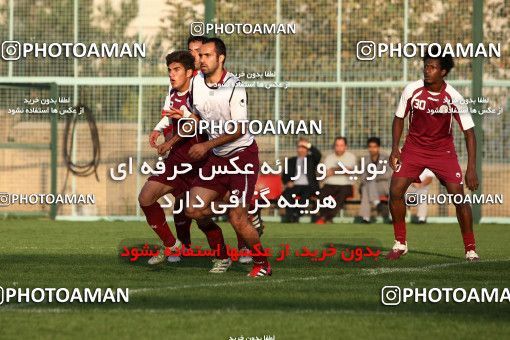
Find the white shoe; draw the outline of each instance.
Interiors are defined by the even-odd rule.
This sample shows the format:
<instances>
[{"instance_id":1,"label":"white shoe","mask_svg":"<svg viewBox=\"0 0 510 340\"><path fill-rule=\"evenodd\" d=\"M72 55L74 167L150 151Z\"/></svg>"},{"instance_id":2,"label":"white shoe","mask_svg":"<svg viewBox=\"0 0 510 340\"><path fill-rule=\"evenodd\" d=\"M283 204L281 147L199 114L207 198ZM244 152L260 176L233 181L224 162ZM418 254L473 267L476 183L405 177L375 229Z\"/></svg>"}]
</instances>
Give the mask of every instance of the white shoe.
<instances>
[{"instance_id":1,"label":"white shoe","mask_svg":"<svg viewBox=\"0 0 510 340\"><path fill-rule=\"evenodd\" d=\"M232 264L232 260L229 258L225 259L213 259L212 261L213 263L213 265L212 269L208 272L213 273L223 273L227 271L230 267Z\"/></svg>"},{"instance_id":2,"label":"white shoe","mask_svg":"<svg viewBox=\"0 0 510 340\"><path fill-rule=\"evenodd\" d=\"M406 241L404 245L398 241L396 239L393 247L391 251L386 255L386 259L390 260L394 260L398 259L402 256L406 255L408 251L407 243Z\"/></svg>"},{"instance_id":3,"label":"white shoe","mask_svg":"<svg viewBox=\"0 0 510 340\"><path fill-rule=\"evenodd\" d=\"M479 255L473 250L469 250L471 251L466 252L465 256L466 260L470 262L479 261L480 259Z\"/></svg>"},{"instance_id":4,"label":"white shoe","mask_svg":"<svg viewBox=\"0 0 510 340\"><path fill-rule=\"evenodd\" d=\"M177 263L181 261L182 260L181 256L168 256L167 258L167 262L172 263Z\"/></svg>"},{"instance_id":5,"label":"white shoe","mask_svg":"<svg viewBox=\"0 0 510 340\"><path fill-rule=\"evenodd\" d=\"M253 262L253 260L251 256L241 256L238 261L242 264L249 264ZM240 249L240 252L244 253L248 253L249 252L248 248L244 247Z\"/></svg>"},{"instance_id":6,"label":"white shoe","mask_svg":"<svg viewBox=\"0 0 510 340\"><path fill-rule=\"evenodd\" d=\"M161 247L159 252L157 256L154 256L149 259L148 262L149 265L155 265L163 263L166 259L167 257L165 254L165 246ZM177 238L175 244L171 247L170 248L171 251L175 251L181 247L183 245L182 244ZM167 258L175 257L177 256L170 256Z\"/></svg>"}]
</instances>

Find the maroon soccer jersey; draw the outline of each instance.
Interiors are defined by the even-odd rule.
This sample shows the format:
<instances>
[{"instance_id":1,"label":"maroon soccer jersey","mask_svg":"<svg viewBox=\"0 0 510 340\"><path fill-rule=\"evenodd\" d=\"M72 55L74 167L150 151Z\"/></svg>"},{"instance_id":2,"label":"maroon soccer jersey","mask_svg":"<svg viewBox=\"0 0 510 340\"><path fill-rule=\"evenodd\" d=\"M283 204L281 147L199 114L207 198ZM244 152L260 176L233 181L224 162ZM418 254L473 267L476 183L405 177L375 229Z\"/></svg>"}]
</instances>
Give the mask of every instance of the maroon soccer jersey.
<instances>
[{"instance_id":1,"label":"maroon soccer jersey","mask_svg":"<svg viewBox=\"0 0 510 340\"><path fill-rule=\"evenodd\" d=\"M192 163L197 162L188 156L189 149L195 144L207 141L207 136L197 134L196 136L184 138L174 145L170 153L169 157L175 157L182 162ZM162 116L165 116L166 111L168 111L172 108L174 108L185 111L190 111L189 98L189 92L180 93L175 90L170 90L170 92L166 99L162 112ZM168 133L177 133L177 128L179 119L172 118L169 127L164 130L165 135Z\"/></svg>"},{"instance_id":2,"label":"maroon soccer jersey","mask_svg":"<svg viewBox=\"0 0 510 340\"><path fill-rule=\"evenodd\" d=\"M455 152L452 127L454 118L458 123L463 131L473 127L474 123L462 96L451 85L444 83L440 91L436 93L426 89L423 80L420 80L407 85L402 95L395 116L402 118L409 116L409 129L404 145L403 149L417 149L426 152L444 151Z\"/></svg>"}]
</instances>

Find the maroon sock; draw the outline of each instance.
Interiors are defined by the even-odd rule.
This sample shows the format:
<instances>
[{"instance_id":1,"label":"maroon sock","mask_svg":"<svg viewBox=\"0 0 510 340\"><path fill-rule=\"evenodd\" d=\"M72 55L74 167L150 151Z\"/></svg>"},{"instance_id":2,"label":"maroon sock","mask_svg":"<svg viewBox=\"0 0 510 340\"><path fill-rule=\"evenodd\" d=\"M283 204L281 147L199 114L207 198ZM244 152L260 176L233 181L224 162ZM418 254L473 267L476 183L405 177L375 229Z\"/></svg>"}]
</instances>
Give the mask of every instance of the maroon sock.
<instances>
[{"instance_id":1,"label":"maroon sock","mask_svg":"<svg viewBox=\"0 0 510 340\"><path fill-rule=\"evenodd\" d=\"M156 233L163 242L166 247L170 247L175 244L176 240L171 231L166 221L166 217L164 211L158 202L156 202L149 206L140 206L146 217L147 222L149 225Z\"/></svg>"},{"instance_id":2,"label":"maroon sock","mask_svg":"<svg viewBox=\"0 0 510 340\"><path fill-rule=\"evenodd\" d=\"M237 239L238 245L238 249L241 249L247 247L247 246L244 240L241 235L236 232Z\"/></svg>"},{"instance_id":3,"label":"maroon sock","mask_svg":"<svg viewBox=\"0 0 510 340\"><path fill-rule=\"evenodd\" d=\"M258 256L256 255L252 257L253 259L254 264L261 265L268 265L268 260L266 256ZM254 245L254 246L251 250L256 252L257 251L253 249L256 247L260 252L264 252L264 248L262 247L261 243L258 243Z\"/></svg>"},{"instance_id":4,"label":"maroon sock","mask_svg":"<svg viewBox=\"0 0 510 340\"><path fill-rule=\"evenodd\" d=\"M223 235L221 228L213 221L211 219L209 223L203 225L199 225L199 227L205 234L211 249L216 250L219 246L220 252L218 258L221 259L225 259L229 257L227 253Z\"/></svg>"},{"instance_id":5,"label":"maroon sock","mask_svg":"<svg viewBox=\"0 0 510 340\"><path fill-rule=\"evenodd\" d=\"M174 222L176 229L177 237L186 247L190 247L191 243L190 234L190 229L192 221L191 219L186 216L184 212L180 212L180 213L174 215Z\"/></svg>"},{"instance_id":6,"label":"maroon sock","mask_svg":"<svg viewBox=\"0 0 510 340\"><path fill-rule=\"evenodd\" d=\"M475 242L474 233L472 232L466 232L462 234L465 250L465 252L467 252L471 250L475 251Z\"/></svg>"},{"instance_id":7,"label":"maroon sock","mask_svg":"<svg viewBox=\"0 0 510 340\"><path fill-rule=\"evenodd\" d=\"M395 240L399 241L401 244L405 244L406 240L406 225L405 221L401 221L403 222L393 222L394 230Z\"/></svg>"}]
</instances>

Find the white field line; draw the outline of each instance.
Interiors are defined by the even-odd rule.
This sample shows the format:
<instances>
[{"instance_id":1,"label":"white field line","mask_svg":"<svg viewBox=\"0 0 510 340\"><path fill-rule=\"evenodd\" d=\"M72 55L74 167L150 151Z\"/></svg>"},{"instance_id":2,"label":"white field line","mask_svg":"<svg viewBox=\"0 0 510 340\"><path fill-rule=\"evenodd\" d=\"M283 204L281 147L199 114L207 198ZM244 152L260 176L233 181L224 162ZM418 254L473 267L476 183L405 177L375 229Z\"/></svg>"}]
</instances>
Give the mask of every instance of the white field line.
<instances>
[{"instance_id":1,"label":"white field line","mask_svg":"<svg viewBox=\"0 0 510 340\"><path fill-rule=\"evenodd\" d=\"M298 281L310 281L337 278L339 277L344 278L359 276L373 276L394 273L423 272L428 272L433 270L456 266L466 266L471 264L467 262L456 262L435 264L419 267L403 267L399 268L391 267L371 268L361 269L361 271L356 273L350 273L342 275L332 275L312 276L291 278L273 279L254 279L231 282L196 284L175 286L151 287L135 289L130 289L129 294L139 294L153 291L170 290L174 290L198 288L208 288L223 287L240 286L263 282L270 283L284 283ZM66 313L70 312L87 311L85 310L54 308L23 308L24 304L15 304L13 305L4 305L0 306L0 312L4 311L7 312L17 311L39 313ZM477 263L487 263L510 262L510 259L497 259L493 260L482 260ZM161 312L165 310L158 309L154 312ZM141 309L140 311L150 311L150 309ZM356 311L345 311L348 313L356 313Z\"/></svg>"},{"instance_id":2,"label":"white field line","mask_svg":"<svg viewBox=\"0 0 510 340\"><path fill-rule=\"evenodd\" d=\"M58 314L73 313L90 312L95 313L105 311L104 309L95 308L83 310L79 309L49 308L31 308L13 309L9 308L0 308L0 314L2 310L10 312L20 312L32 314L40 314L53 313ZM108 314L112 314L116 312L124 313L126 310L130 313L134 313L147 314L176 313L176 314L185 312L196 313L197 309L168 308L156 309L143 309L139 308L131 309L125 309L119 308L117 309L109 309ZM370 311L350 309L340 309L338 310L321 310L320 314L376 314L381 315L396 314L396 311ZM223 315L230 312L239 313L239 310L231 308L207 312L208 315L215 314ZM299 310L292 311L293 314L310 314L317 313L317 310L311 309L301 309ZM258 313L267 315L267 311L263 310L250 310L249 313ZM287 316L289 312L284 310L278 310L276 311L272 311L271 314L281 313ZM398 315L406 314L409 312L398 312Z\"/></svg>"},{"instance_id":3,"label":"white field line","mask_svg":"<svg viewBox=\"0 0 510 340\"><path fill-rule=\"evenodd\" d=\"M312 276L291 278L273 279L267 280L267 283L282 283L296 281L310 281L324 279L329 279L338 277L365 276L371 276L392 273L421 272L426 272L435 269L439 269L448 267L461 265L462 266L471 264L466 261L464 262L457 262L436 264L419 267L403 267L399 268L392 267L370 268L361 269L361 272L357 273L350 273L342 275L332 275ZM177 290L182 289L210 287L213 288L218 287L235 286L261 282L260 280L252 279L250 280L246 280L230 282L195 284L175 286L153 287L134 289L130 289L130 294L136 294L156 290ZM487 260L479 261L479 263L504 262L509 262L510 259L499 259L497 260Z\"/></svg>"}]
</instances>

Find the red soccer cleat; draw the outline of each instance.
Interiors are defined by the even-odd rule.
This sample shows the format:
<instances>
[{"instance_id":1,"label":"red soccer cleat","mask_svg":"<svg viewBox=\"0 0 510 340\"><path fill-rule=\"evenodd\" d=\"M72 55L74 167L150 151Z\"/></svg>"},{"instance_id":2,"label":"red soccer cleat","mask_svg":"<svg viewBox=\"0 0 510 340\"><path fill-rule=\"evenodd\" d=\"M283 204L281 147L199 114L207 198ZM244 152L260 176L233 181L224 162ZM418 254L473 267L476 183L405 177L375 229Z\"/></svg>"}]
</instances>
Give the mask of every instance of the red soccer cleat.
<instances>
[{"instance_id":1,"label":"red soccer cleat","mask_svg":"<svg viewBox=\"0 0 510 340\"><path fill-rule=\"evenodd\" d=\"M386 255L386 259L391 260L396 260L398 259L402 256L406 255L408 251L407 242L405 242L405 244L400 243L399 241L395 241L395 243L391 251Z\"/></svg>"},{"instance_id":2,"label":"red soccer cleat","mask_svg":"<svg viewBox=\"0 0 510 340\"><path fill-rule=\"evenodd\" d=\"M323 218L318 218L320 219L316 220L315 224L319 225L323 225L327 223L326 222Z\"/></svg>"},{"instance_id":3,"label":"red soccer cleat","mask_svg":"<svg viewBox=\"0 0 510 340\"><path fill-rule=\"evenodd\" d=\"M270 266L268 262L267 264L254 264L254 265L251 271L247 276L252 277L257 277L270 276L272 275L272 271Z\"/></svg>"}]
</instances>

